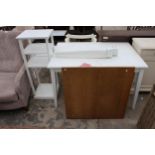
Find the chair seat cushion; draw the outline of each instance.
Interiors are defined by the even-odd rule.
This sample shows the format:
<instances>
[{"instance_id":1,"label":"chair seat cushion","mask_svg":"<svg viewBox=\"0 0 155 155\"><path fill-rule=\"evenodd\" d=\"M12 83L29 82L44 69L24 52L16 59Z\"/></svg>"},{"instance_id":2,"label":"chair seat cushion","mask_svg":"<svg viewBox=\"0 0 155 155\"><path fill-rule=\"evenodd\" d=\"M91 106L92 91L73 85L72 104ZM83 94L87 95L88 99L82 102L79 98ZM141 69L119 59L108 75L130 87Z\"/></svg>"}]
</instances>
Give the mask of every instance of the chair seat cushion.
<instances>
[{"instance_id":1,"label":"chair seat cushion","mask_svg":"<svg viewBox=\"0 0 155 155\"><path fill-rule=\"evenodd\" d=\"M4 73L0 73L0 103L11 102L17 101L18 99L17 93L16 93L15 89L15 85L14 81L16 74L17 73L13 73L3 72Z\"/></svg>"}]
</instances>

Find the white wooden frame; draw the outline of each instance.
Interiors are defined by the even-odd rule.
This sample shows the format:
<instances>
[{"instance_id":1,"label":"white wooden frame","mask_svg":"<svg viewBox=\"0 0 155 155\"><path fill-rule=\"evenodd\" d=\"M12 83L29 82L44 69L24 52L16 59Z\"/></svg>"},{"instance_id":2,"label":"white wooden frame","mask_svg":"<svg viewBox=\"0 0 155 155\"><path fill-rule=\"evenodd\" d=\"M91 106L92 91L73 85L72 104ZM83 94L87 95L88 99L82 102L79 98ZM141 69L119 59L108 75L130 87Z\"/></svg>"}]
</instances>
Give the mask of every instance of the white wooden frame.
<instances>
[{"instance_id":1,"label":"white wooden frame","mask_svg":"<svg viewBox=\"0 0 155 155\"><path fill-rule=\"evenodd\" d=\"M53 43L53 47L54 45L54 40L51 32L51 35L49 37L45 38L25 38L22 36L24 38L17 37L19 44L19 45L21 52L22 57L24 61L24 63L28 77L32 90L34 97L38 99L50 99L52 98L54 100L54 104L56 108L57 106L57 92L59 88L59 84L57 84L58 80L56 80L56 76L57 76L55 72L51 72L50 77L51 75L52 81L53 82L49 85L50 84L42 84L41 85L40 80L38 75L38 69L43 68L40 66L31 66L33 67L28 66L28 62L26 56L24 52L23 40L28 40L29 45L32 44L32 40L35 39L45 39L45 43L44 45L46 48L48 61L49 61L51 57L50 55L49 42L49 38L51 38L51 42ZM36 72L34 72L37 78L38 84L39 84L37 89L35 89L34 85L29 68L33 68L33 69L37 70ZM34 56L38 56L39 55L41 57L39 53L37 54L36 55L37 51L34 55L34 53L30 53L29 56L30 58ZM42 97L37 95L38 92L41 96L43 92L44 93L44 96ZM50 91L46 90L46 88L50 88ZM52 97L49 97L50 92L51 90L51 95ZM53 48L52 46L52 50L54 53L54 46ZM48 95L45 94L46 92ZM48 66L44 67L47 68L47 67ZM56 88L57 86L57 90ZM46 86L48 87L45 87Z\"/></svg>"}]
</instances>

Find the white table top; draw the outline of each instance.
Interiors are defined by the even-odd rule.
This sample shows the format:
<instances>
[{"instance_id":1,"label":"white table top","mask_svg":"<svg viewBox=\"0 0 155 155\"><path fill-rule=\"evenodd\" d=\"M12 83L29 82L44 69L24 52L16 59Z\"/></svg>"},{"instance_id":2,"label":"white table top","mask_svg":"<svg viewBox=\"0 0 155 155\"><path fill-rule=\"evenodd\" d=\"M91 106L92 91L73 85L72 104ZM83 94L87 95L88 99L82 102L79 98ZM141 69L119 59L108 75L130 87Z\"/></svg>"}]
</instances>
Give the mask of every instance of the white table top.
<instances>
[{"instance_id":1,"label":"white table top","mask_svg":"<svg viewBox=\"0 0 155 155\"><path fill-rule=\"evenodd\" d=\"M135 45L138 46L139 49L155 49L155 38L134 38L132 39Z\"/></svg>"},{"instance_id":2,"label":"white table top","mask_svg":"<svg viewBox=\"0 0 155 155\"><path fill-rule=\"evenodd\" d=\"M40 30L26 30L24 31L19 35L15 38L18 39L22 39L20 40L27 39L48 39L50 37L53 30L51 29L46 29L48 30L42 29L38 29Z\"/></svg>"},{"instance_id":3,"label":"white table top","mask_svg":"<svg viewBox=\"0 0 155 155\"><path fill-rule=\"evenodd\" d=\"M141 69L146 68L148 67L146 63L143 60L136 52L129 43L112 43L108 42L110 43L59 43L55 49L56 49L55 53L57 50L58 49L65 52L66 51L72 51L77 50L76 51L81 49L83 50L84 48L88 50L96 49L102 49L114 47L117 48L118 52L118 56L110 59L88 59L66 58L62 58L52 57L48 65L48 68L51 68L56 69L68 67L75 68L79 67L83 64L88 64L92 66L93 67L133 67Z\"/></svg>"},{"instance_id":4,"label":"white table top","mask_svg":"<svg viewBox=\"0 0 155 155\"><path fill-rule=\"evenodd\" d=\"M67 31L65 30L54 30L52 33L53 36L65 36L65 35Z\"/></svg>"}]
</instances>

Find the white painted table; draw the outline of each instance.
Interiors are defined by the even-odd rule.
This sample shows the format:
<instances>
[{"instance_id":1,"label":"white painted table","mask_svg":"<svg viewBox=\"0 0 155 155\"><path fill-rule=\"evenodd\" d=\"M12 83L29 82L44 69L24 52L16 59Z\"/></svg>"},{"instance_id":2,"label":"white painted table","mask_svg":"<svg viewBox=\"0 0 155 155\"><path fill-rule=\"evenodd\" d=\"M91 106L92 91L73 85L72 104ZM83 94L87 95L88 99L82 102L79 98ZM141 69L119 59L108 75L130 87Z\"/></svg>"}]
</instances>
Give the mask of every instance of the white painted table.
<instances>
[{"instance_id":1,"label":"white painted table","mask_svg":"<svg viewBox=\"0 0 155 155\"><path fill-rule=\"evenodd\" d=\"M108 42L110 43L59 43L55 48L55 53L62 52L64 51L67 55L68 52L83 51L85 50L93 52L94 51L99 50L101 51L106 49L115 48L118 50L118 56L114 57L110 59L96 59L68 58L59 58L55 56L52 57L48 65L48 68L50 68L52 73L53 72L59 70L66 67L76 68L80 67L83 63L90 64L92 68L93 67L98 67L96 68L105 67L117 67L115 68L122 67L135 67L136 71L138 72L136 85L135 85L133 101L132 106L133 110L135 108L139 92L143 75L144 71L144 69L148 67L146 63L143 60L135 51L129 43L112 43ZM52 80L54 78L53 76Z\"/></svg>"}]
</instances>

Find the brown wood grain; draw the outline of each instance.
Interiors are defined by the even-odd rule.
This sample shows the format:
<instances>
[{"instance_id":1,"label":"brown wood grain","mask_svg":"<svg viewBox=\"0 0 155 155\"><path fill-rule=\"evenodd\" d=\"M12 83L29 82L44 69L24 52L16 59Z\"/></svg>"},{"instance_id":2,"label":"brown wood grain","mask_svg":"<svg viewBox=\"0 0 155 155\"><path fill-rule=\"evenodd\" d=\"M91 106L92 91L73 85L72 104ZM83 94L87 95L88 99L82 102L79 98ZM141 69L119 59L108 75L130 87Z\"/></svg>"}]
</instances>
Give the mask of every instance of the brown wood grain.
<instances>
[{"instance_id":1,"label":"brown wood grain","mask_svg":"<svg viewBox=\"0 0 155 155\"><path fill-rule=\"evenodd\" d=\"M134 68L64 68L62 71L62 76L64 91L64 95L66 111L67 118L89 118L93 119L94 118L123 118L124 116L127 102L134 75Z\"/></svg>"}]
</instances>

